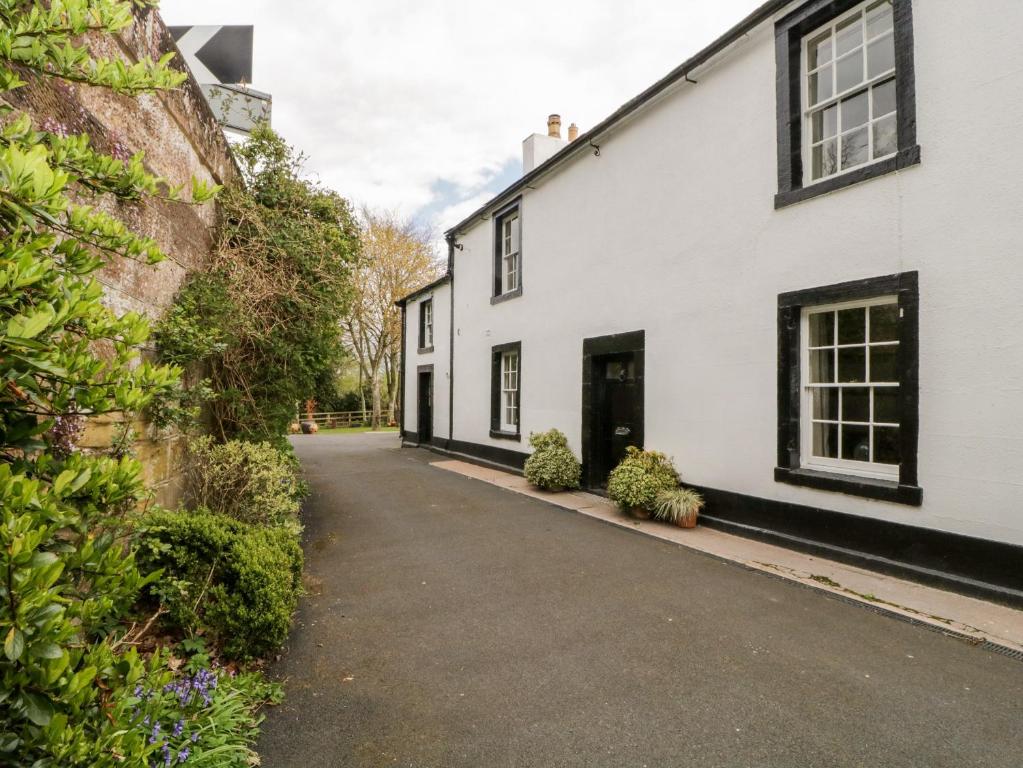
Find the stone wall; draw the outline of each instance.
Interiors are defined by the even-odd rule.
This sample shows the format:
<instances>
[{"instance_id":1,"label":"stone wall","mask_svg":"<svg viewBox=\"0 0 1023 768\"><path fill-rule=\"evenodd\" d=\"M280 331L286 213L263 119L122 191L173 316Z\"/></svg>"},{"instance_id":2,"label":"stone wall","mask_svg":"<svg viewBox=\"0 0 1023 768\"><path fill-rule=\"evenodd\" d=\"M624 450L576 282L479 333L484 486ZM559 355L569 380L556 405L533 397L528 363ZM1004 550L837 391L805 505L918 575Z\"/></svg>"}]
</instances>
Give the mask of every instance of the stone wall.
<instances>
[{"instance_id":1,"label":"stone wall","mask_svg":"<svg viewBox=\"0 0 1023 768\"><path fill-rule=\"evenodd\" d=\"M69 133L89 133L96 148L124 158L143 150L149 171L187 189L193 176L220 185L237 174L227 141L192 76L178 90L132 97L118 95L103 89L51 80L38 82L10 94L12 104L32 114L37 126ZM155 238L169 258L155 267L121 259L112 260L100 273L109 305L118 311L135 311L157 318L168 308L187 273L202 264L212 249L216 210L213 203L201 206L155 201L132 205L104 200L103 204L135 231ZM137 425L137 450L158 503L174 506L180 496L182 440L176 435L159 434L145 425ZM178 50L156 10L136 10L134 23L116 38L101 37L90 46L96 56L121 57L135 62L145 57L157 60L167 52ZM91 424L83 441L86 448L107 445L117 425L106 420ZM179 57L174 62L184 68Z\"/></svg>"}]
</instances>

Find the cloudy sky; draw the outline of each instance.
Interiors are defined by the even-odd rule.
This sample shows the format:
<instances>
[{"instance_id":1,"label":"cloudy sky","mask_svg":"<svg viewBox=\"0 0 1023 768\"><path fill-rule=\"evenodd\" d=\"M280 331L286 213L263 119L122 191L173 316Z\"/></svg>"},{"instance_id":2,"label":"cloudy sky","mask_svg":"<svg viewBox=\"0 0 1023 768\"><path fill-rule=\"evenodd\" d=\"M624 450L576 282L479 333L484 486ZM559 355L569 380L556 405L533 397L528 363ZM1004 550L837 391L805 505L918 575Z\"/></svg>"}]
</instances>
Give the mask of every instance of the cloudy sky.
<instances>
[{"instance_id":1,"label":"cloudy sky","mask_svg":"<svg viewBox=\"0 0 1023 768\"><path fill-rule=\"evenodd\" d=\"M321 0L162 0L161 11L167 24L251 24L255 26L253 87L273 94L273 126L307 155L307 172L358 203L414 216L438 231L454 224L521 174L521 142L529 133L546 131L546 115L560 112L564 128L574 121L584 132L753 10L762 0L642 0L580 3L521 0L513 4L464 0L364 0L358 3Z\"/></svg>"}]
</instances>

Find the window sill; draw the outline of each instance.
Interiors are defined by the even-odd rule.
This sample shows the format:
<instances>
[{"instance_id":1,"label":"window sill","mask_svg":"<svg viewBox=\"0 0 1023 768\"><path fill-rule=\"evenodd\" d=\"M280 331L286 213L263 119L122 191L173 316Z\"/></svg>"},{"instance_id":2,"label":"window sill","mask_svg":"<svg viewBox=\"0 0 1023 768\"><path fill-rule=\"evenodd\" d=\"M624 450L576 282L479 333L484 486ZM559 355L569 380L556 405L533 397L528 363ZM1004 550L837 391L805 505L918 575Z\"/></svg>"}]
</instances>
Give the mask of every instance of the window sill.
<instances>
[{"instance_id":1,"label":"window sill","mask_svg":"<svg viewBox=\"0 0 1023 768\"><path fill-rule=\"evenodd\" d=\"M520 286L514 290L491 297L490 302L493 305L518 297L522 295L522 287Z\"/></svg>"},{"instance_id":2,"label":"window sill","mask_svg":"<svg viewBox=\"0 0 1023 768\"><path fill-rule=\"evenodd\" d=\"M820 181L805 187L781 191L776 194L774 201L775 210L841 189L918 164L922 160L919 144L909 148L900 150L895 156L849 172Z\"/></svg>"},{"instance_id":3,"label":"window sill","mask_svg":"<svg viewBox=\"0 0 1023 768\"><path fill-rule=\"evenodd\" d=\"M497 430L490 430L490 438L503 439L516 441L520 441L521 437L520 433Z\"/></svg>"},{"instance_id":4,"label":"window sill","mask_svg":"<svg viewBox=\"0 0 1023 768\"><path fill-rule=\"evenodd\" d=\"M919 507L922 503L922 490L919 486L905 485L893 480L885 480L805 469L792 469L781 467L775 467L775 481L819 490L832 491L868 498Z\"/></svg>"},{"instance_id":5,"label":"window sill","mask_svg":"<svg viewBox=\"0 0 1023 768\"><path fill-rule=\"evenodd\" d=\"M425 347L419 347L417 350L418 354L425 354L434 352L434 346L433 345Z\"/></svg>"}]
</instances>

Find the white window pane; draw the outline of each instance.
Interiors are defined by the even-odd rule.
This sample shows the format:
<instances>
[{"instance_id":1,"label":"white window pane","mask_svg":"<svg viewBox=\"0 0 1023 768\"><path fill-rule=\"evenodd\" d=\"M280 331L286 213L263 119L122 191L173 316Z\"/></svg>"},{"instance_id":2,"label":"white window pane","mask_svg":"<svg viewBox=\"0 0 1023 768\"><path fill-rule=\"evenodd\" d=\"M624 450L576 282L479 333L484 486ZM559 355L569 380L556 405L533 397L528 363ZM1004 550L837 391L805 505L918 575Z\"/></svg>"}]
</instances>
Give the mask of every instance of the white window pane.
<instances>
[{"instance_id":1,"label":"white window pane","mask_svg":"<svg viewBox=\"0 0 1023 768\"><path fill-rule=\"evenodd\" d=\"M823 110L813 113L812 118L812 138L813 142L818 142L823 139L835 136L837 132L837 126L838 108L836 104Z\"/></svg>"},{"instance_id":2,"label":"white window pane","mask_svg":"<svg viewBox=\"0 0 1023 768\"><path fill-rule=\"evenodd\" d=\"M838 344L861 344L866 342L866 309L862 307L855 307L838 311Z\"/></svg>"},{"instance_id":3,"label":"white window pane","mask_svg":"<svg viewBox=\"0 0 1023 768\"><path fill-rule=\"evenodd\" d=\"M870 460L870 451L869 438L870 428L867 426L842 424L841 439L842 449L841 458L851 460L865 462Z\"/></svg>"},{"instance_id":4,"label":"white window pane","mask_svg":"<svg viewBox=\"0 0 1023 768\"><path fill-rule=\"evenodd\" d=\"M510 221L511 231L510 230L511 243L511 252L517 253L520 249L520 228L518 215Z\"/></svg>"},{"instance_id":5,"label":"white window pane","mask_svg":"<svg viewBox=\"0 0 1023 768\"><path fill-rule=\"evenodd\" d=\"M839 392L838 388L818 388L814 389L812 394L813 404L813 419L837 421L839 416Z\"/></svg>"},{"instance_id":6,"label":"white window pane","mask_svg":"<svg viewBox=\"0 0 1023 768\"><path fill-rule=\"evenodd\" d=\"M899 423L898 402L899 387L882 387L873 389L873 422Z\"/></svg>"},{"instance_id":7,"label":"white window pane","mask_svg":"<svg viewBox=\"0 0 1023 768\"><path fill-rule=\"evenodd\" d=\"M831 139L818 146L813 148L812 168L813 170L813 179L819 179L834 174L837 170L837 139Z\"/></svg>"},{"instance_id":8,"label":"white window pane","mask_svg":"<svg viewBox=\"0 0 1023 768\"><path fill-rule=\"evenodd\" d=\"M895 79L890 79L873 87L872 91L873 107L873 117L877 118L896 111L896 94Z\"/></svg>"},{"instance_id":9,"label":"white window pane","mask_svg":"<svg viewBox=\"0 0 1023 768\"><path fill-rule=\"evenodd\" d=\"M872 39L883 33L893 29L893 20L891 0L884 0L874 4L867 9L867 38Z\"/></svg>"},{"instance_id":10,"label":"white window pane","mask_svg":"<svg viewBox=\"0 0 1023 768\"><path fill-rule=\"evenodd\" d=\"M808 42L808 70L815 70L818 66L828 63L832 57L832 42L831 31L829 30Z\"/></svg>"},{"instance_id":11,"label":"white window pane","mask_svg":"<svg viewBox=\"0 0 1023 768\"><path fill-rule=\"evenodd\" d=\"M866 124L869 118L869 95L867 90L852 97L842 100L841 105L841 131L846 132L853 128Z\"/></svg>"},{"instance_id":12,"label":"white window pane","mask_svg":"<svg viewBox=\"0 0 1023 768\"><path fill-rule=\"evenodd\" d=\"M815 350L810 352L810 382L815 383L834 383L834 349L826 349L824 350Z\"/></svg>"},{"instance_id":13,"label":"white window pane","mask_svg":"<svg viewBox=\"0 0 1023 768\"><path fill-rule=\"evenodd\" d=\"M816 73L809 76L809 100L811 106L831 97L833 93L832 85L832 66L826 66Z\"/></svg>"},{"instance_id":14,"label":"white window pane","mask_svg":"<svg viewBox=\"0 0 1023 768\"><path fill-rule=\"evenodd\" d=\"M855 383L866 382L866 347L851 347L837 349L838 365L838 382L845 383Z\"/></svg>"},{"instance_id":15,"label":"white window pane","mask_svg":"<svg viewBox=\"0 0 1023 768\"><path fill-rule=\"evenodd\" d=\"M809 342L811 347L819 347L833 345L834 339L835 313L830 311L814 313L809 316L809 329L810 337Z\"/></svg>"},{"instance_id":16,"label":"white window pane","mask_svg":"<svg viewBox=\"0 0 1023 768\"><path fill-rule=\"evenodd\" d=\"M841 418L843 422L870 422L870 389L866 387L850 387L842 389L842 406L841 410L842 414Z\"/></svg>"},{"instance_id":17,"label":"white window pane","mask_svg":"<svg viewBox=\"0 0 1023 768\"><path fill-rule=\"evenodd\" d=\"M898 382L897 364L898 356L898 345L886 345L884 346L874 346L870 348L870 373L872 382Z\"/></svg>"},{"instance_id":18,"label":"white window pane","mask_svg":"<svg viewBox=\"0 0 1023 768\"><path fill-rule=\"evenodd\" d=\"M895 65L894 36L888 35L873 42L868 45L868 78L873 78L893 69Z\"/></svg>"},{"instance_id":19,"label":"white window pane","mask_svg":"<svg viewBox=\"0 0 1023 768\"><path fill-rule=\"evenodd\" d=\"M864 81L863 62L863 50L861 49L838 61L836 65L836 92L840 93L859 84Z\"/></svg>"},{"instance_id":20,"label":"white window pane","mask_svg":"<svg viewBox=\"0 0 1023 768\"><path fill-rule=\"evenodd\" d=\"M838 424L815 423L812 425L813 431L812 453L816 456L830 458L837 458L838 454L837 448L838 444Z\"/></svg>"},{"instance_id":21,"label":"white window pane","mask_svg":"<svg viewBox=\"0 0 1023 768\"><path fill-rule=\"evenodd\" d=\"M897 128L895 115L890 115L876 122L873 127L874 135L874 158L880 158L895 153L897 149Z\"/></svg>"},{"instance_id":22,"label":"white window pane","mask_svg":"<svg viewBox=\"0 0 1023 768\"><path fill-rule=\"evenodd\" d=\"M898 428L884 427L873 427L873 461L877 463L890 464L900 464L899 433Z\"/></svg>"},{"instance_id":23,"label":"white window pane","mask_svg":"<svg viewBox=\"0 0 1023 768\"><path fill-rule=\"evenodd\" d=\"M868 160L868 135L867 126L842 136L841 157L842 168L847 169L862 164Z\"/></svg>"},{"instance_id":24,"label":"white window pane","mask_svg":"<svg viewBox=\"0 0 1023 768\"><path fill-rule=\"evenodd\" d=\"M862 13L858 13L838 25L836 29L836 55L840 56L854 49L863 43Z\"/></svg>"},{"instance_id":25,"label":"white window pane","mask_svg":"<svg viewBox=\"0 0 1023 768\"><path fill-rule=\"evenodd\" d=\"M893 341L898 341L897 327L899 315L898 304L892 303L874 306L870 308L870 342Z\"/></svg>"}]
</instances>

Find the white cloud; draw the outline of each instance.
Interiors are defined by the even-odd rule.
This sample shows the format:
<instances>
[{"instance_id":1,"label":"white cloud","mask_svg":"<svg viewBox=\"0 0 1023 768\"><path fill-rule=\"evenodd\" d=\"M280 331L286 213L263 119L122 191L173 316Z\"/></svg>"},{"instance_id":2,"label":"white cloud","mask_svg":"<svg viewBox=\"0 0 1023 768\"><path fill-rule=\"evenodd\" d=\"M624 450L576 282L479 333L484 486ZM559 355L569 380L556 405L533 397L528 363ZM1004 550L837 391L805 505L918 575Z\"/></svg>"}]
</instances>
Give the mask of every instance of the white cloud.
<instances>
[{"instance_id":1,"label":"white cloud","mask_svg":"<svg viewBox=\"0 0 1023 768\"><path fill-rule=\"evenodd\" d=\"M255 24L254 87L273 94L273 126L308 156L307 171L357 203L414 214L426 210L437 226L450 225L459 211L466 215L499 189L488 185L505 180L501 172L520 157L521 140L530 133L544 131L547 113L560 112L565 126L574 121L585 131L750 12L761 0L684 0L669 5L661 0L636 0L628 4L602 2L582 4L522 0L514 5L480 2L377 0L373 3L287 2L276 0L164 0L160 9L168 24Z\"/></svg>"}]
</instances>

